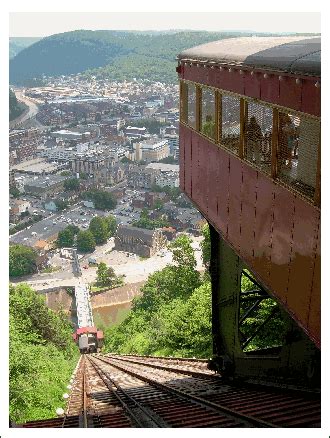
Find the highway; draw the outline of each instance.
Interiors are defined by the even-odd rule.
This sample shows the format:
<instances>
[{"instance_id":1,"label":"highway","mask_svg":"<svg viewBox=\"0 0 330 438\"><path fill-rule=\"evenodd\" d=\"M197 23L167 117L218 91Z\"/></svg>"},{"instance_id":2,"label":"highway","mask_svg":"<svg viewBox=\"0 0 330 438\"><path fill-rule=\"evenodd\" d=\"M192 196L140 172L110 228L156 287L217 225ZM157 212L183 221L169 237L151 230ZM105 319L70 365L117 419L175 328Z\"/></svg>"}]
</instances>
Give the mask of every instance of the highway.
<instances>
[{"instance_id":1,"label":"highway","mask_svg":"<svg viewBox=\"0 0 330 438\"><path fill-rule=\"evenodd\" d=\"M19 128L28 123L33 119L34 125L37 127L43 127L43 125L37 121L35 117L39 110L38 106L33 100L24 95L24 90L14 90L16 95L17 100L24 103L28 106L28 111L25 111L22 115L15 119L10 122L9 125L10 129Z\"/></svg>"}]
</instances>

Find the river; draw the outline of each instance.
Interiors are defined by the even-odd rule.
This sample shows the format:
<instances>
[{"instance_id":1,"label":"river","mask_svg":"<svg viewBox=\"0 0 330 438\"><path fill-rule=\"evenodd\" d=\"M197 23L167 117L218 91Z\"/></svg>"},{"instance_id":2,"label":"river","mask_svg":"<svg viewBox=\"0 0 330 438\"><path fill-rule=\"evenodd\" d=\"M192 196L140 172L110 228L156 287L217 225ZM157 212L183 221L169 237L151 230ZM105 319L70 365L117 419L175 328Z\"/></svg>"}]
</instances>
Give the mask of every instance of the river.
<instances>
[{"instance_id":1,"label":"river","mask_svg":"<svg viewBox=\"0 0 330 438\"><path fill-rule=\"evenodd\" d=\"M98 307L93 309L94 324L97 326L101 325L106 326L110 326L121 323L125 319L129 312L131 308L131 302L120 303L111 305Z\"/></svg>"}]
</instances>

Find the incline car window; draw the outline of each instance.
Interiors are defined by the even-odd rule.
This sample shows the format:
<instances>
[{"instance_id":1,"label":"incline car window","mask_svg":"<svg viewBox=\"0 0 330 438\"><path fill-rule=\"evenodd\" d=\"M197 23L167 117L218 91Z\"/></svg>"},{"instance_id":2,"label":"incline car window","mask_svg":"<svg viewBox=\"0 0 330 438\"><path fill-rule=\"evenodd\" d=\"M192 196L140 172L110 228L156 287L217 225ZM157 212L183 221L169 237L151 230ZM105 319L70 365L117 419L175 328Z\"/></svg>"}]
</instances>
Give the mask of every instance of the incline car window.
<instances>
[{"instance_id":1,"label":"incline car window","mask_svg":"<svg viewBox=\"0 0 330 438\"><path fill-rule=\"evenodd\" d=\"M201 113L202 121L201 132L208 137L214 140L215 138L215 92L211 89L207 88L203 88L202 91L202 115Z\"/></svg>"}]
</instances>

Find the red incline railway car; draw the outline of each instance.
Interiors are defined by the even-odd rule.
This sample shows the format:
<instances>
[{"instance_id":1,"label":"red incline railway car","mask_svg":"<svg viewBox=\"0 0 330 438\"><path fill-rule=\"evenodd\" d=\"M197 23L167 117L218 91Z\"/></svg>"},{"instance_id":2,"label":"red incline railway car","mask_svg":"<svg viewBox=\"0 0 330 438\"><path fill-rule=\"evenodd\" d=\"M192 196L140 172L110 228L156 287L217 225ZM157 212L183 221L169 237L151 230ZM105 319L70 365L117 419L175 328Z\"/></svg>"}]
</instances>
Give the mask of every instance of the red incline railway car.
<instances>
[{"instance_id":1,"label":"red incline railway car","mask_svg":"<svg viewBox=\"0 0 330 438\"><path fill-rule=\"evenodd\" d=\"M103 344L104 337L103 335L103 331L99 330L95 327L83 327L78 329L72 334L73 339L79 347L81 353L92 353L99 352Z\"/></svg>"},{"instance_id":2,"label":"red incline railway car","mask_svg":"<svg viewBox=\"0 0 330 438\"><path fill-rule=\"evenodd\" d=\"M214 366L231 375L263 378L317 387L319 383L320 347L320 87L321 83L320 38L292 37L254 37L222 40L188 49L179 55L177 70L180 82L180 186L210 223L212 255L211 263L214 351ZM249 348L274 319L277 310L283 317L286 328L281 344L257 350ZM260 324L252 329L247 327L250 315L255 317L264 302L271 298L276 301L259 318ZM248 277L255 286L253 291L242 290L243 279Z\"/></svg>"}]
</instances>

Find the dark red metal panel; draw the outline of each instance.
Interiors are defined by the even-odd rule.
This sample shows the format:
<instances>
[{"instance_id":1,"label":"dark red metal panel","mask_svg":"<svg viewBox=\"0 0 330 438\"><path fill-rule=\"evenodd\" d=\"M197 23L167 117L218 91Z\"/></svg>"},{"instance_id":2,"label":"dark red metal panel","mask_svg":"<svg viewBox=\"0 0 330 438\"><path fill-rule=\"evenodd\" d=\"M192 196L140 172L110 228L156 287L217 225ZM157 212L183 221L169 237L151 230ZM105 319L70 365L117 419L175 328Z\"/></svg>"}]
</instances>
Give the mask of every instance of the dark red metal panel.
<instances>
[{"instance_id":1,"label":"dark red metal panel","mask_svg":"<svg viewBox=\"0 0 330 438\"><path fill-rule=\"evenodd\" d=\"M262 76L261 74L255 73L252 75L249 73L245 73L244 78L244 94L247 96L255 98L260 99L261 91L261 87L260 83Z\"/></svg>"},{"instance_id":2,"label":"dark red metal panel","mask_svg":"<svg viewBox=\"0 0 330 438\"><path fill-rule=\"evenodd\" d=\"M229 190L229 154L220 148L218 151L218 164L219 168L218 175L219 181L218 204L218 217L217 222L218 228L226 238L227 235L228 219L228 206L229 196L228 198Z\"/></svg>"},{"instance_id":3,"label":"dark red metal panel","mask_svg":"<svg viewBox=\"0 0 330 438\"><path fill-rule=\"evenodd\" d=\"M289 279L287 297L287 306L292 310L304 327L306 327L308 322L309 307L312 290L312 285L314 262L315 243L317 236L319 213L316 209L299 198L295 198L295 205L291 261L289 268Z\"/></svg>"},{"instance_id":4,"label":"dark red metal panel","mask_svg":"<svg viewBox=\"0 0 330 438\"><path fill-rule=\"evenodd\" d=\"M320 117L321 113L321 88L316 88L315 83L320 79L316 78L312 78L310 79L304 79L302 83L302 96L301 111L310 114Z\"/></svg>"},{"instance_id":5,"label":"dark red metal panel","mask_svg":"<svg viewBox=\"0 0 330 438\"><path fill-rule=\"evenodd\" d=\"M192 182L191 180L192 176L192 172L191 168L192 164L192 143L191 139L192 133L191 129L185 128L184 154L185 158L184 169L184 175L185 181L184 183L185 187L185 191L191 198L192 188Z\"/></svg>"},{"instance_id":6,"label":"dark red metal panel","mask_svg":"<svg viewBox=\"0 0 330 438\"><path fill-rule=\"evenodd\" d=\"M301 84L297 85L294 78L285 76L280 83L280 95L279 104L282 106L294 109L299 111L301 110L302 88Z\"/></svg>"},{"instance_id":7,"label":"dark red metal panel","mask_svg":"<svg viewBox=\"0 0 330 438\"><path fill-rule=\"evenodd\" d=\"M255 242L254 232L256 199L257 171L253 169L244 163L242 164L243 178L243 182L241 194L242 203L241 224L241 232L240 251L243 258L248 263L252 264L253 253Z\"/></svg>"},{"instance_id":8,"label":"dark red metal panel","mask_svg":"<svg viewBox=\"0 0 330 438\"><path fill-rule=\"evenodd\" d=\"M265 101L270 102L277 104L279 103L280 93L280 82L278 78L278 75L274 76L275 75L270 75L269 74L267 78L262 77L261 82L261 94L260 98Z\"/></svg>"},{"instance_id":9,"label":"dark red metal panel","mask_svg":"<svg viewBox=\"0 0 330 438\"><path fill-rule=\"evenodd\" d=\"M208 84L213 87L217 87L217 76L219 72L219 69L215 67L209 69Z\"/></svg>"},{"instance_id":10,"label":"dark red metal panel","mask_svg":"<svg viewBox=\"0 0 330 438\"><path fill-rule=\"evenodd\" d=\"M199 162L199 136L196 132L192 132L191 137L191 188L192 198L195 202L199 203L199 193L198 180L199 174L198 170Z\"/></svg>"},{"instance_id":11,"label":"dark red metal panel","mask_svg":"<svg viewBox=\"0 0 330 438\"><path fill-rule=\"evenodd\" d=\"M218 176L219 168L219 148L213 144L209 144L209 161L208 166L209 166L206 183L208 186L208 217L212 223L217 224L218 206L218 194L222 189L219 184L219 174Z\"/></svg>"},{"instance_id":12,"label":"dark red metal panel","mask_svg":"<svg viewBox=\"0 0 330 438\"><path fill-rule=\"evenodd\" d=\"M321 335L320 331L321 327L321 269L321 241L320 230L317 237L317 242L315 252L315 258L314 273L313 278L312 291L310 303L308 323L308 330L311 337L315 340L316 344L320 347L321 339Z\"/></svg>"},{"instance_id":13,"label":"dark red metal panel","mask_svg":"<svg viewBox=\"0 0 330 438\"><path fill-rule=\"evenodd\" d=\"M207 214L208 192L207 176L209 169L209 158L208 160L209 152L208 154L209 146L209 141L200 136L198 140L198 177L196 198L199 206L201 207L203 214Z\"/></svg>"},{"instance_id":14,"label":"dark red metal panel","mask_svg":"<svg viewBox=\"0 0 330 438\"><path fill-rule=\"evenodd\" d=\"M295 196L284 188L278 185L274 187L273 228L271 239L271 252L270 275L269 281L271 288L282 302L286 304L289 273L289 266L291 254L291 245L293 225L294 202Z\"/></svg>"},{"instance_id":15,"label":"dark red metal panel","mask_svg":"<svg viewBox=\"0 0 330 438\"><path fill-rule=\"evenodd\" d=\"M313 77L312 78L282 74L283 80L279 81L279 74L275 72L261 71L255 71L252 77L249 71L240 74L238 69L233 69L229 72L229 68L222 68L221 71L218 65L211 69L210 67L204 68L202 65L200 67L194 66L185 66L183 69L182 78L221 89L225 91L230 91L246 96L260 99L270 103L274 103L294 110L301 111L314 115L320 116L320 88L316 88L315 83L321 78ZM301 78L301 84L296 84L296 78ZM269 78L263 77L266 72Z\"/></svg>"},{"instance_id":16,"label":"dark red metal panel","mask_svg":"<svg viewBox=\"0 0 330 438\"><path fill-rule=\"evenodd\" d=\"M256 213L254 230L255 234L254 257L253 266L260 278L267 284L269 272L270 256L270 241L272 225L272 201L273 182L258 171L256 202Z\"/></svg>"},{"instance_id":17,"label":"dark red metal panel","mask_svg":"<svg viewBox=\"0 0 330 438\"><path fill-rule=\"evenodd\" d=\"M240 245L240 237L241 215L241 199L242 177L242 165L241 161L231 155L230 158L229 183L229 205L228 228L228 239L231 244L238 250Z\"/></svg>"},{"instance_id":18,"label":"dark red metal panel","mask_svg":"<svg viewBox=\"0 0 330 438\"><path fill-rule=\"evenodd\" d=\"M185 143L187 135L186 130L184 126L180 124L179 129L179 156L180 170L179 175L180 185L180 189L185 192Z\"/></svg>"}]
</instances>

